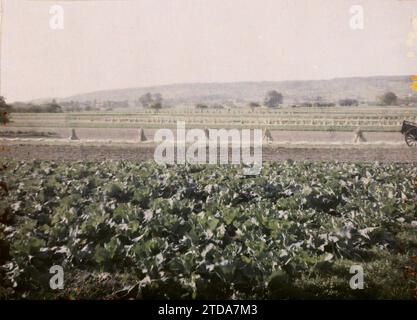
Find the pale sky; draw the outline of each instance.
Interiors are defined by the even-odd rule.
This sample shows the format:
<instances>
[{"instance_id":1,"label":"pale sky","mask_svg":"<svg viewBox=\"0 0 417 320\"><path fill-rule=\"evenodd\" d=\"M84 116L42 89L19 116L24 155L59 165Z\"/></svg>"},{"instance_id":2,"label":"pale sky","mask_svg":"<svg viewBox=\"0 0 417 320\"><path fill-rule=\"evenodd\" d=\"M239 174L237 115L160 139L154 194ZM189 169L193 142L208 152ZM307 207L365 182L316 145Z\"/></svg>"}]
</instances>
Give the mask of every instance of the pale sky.
<instances>
[{"instance_id":1,"label":"pale sky","mask_svg":"<svg viewBox=\"0 0 417 320\"><path fill-rule=\"evenodd\" d=\"M176 83L249 81L271 81L378 75L405 75L417 73L417 58L408 58L407 34L412 31L412 16L417 17L417 1L409 0L181 0L56 1L3 0L1 75L1 93L8 101L25 100L46 97L62 97L91 91ZM51 5L60 4L64 10L64 30L52 30L49 25ZM362 5L364 10L364 30L354 30L349 27L351 16L349 10L352 5Z\"/></svg>"}]
</instances>

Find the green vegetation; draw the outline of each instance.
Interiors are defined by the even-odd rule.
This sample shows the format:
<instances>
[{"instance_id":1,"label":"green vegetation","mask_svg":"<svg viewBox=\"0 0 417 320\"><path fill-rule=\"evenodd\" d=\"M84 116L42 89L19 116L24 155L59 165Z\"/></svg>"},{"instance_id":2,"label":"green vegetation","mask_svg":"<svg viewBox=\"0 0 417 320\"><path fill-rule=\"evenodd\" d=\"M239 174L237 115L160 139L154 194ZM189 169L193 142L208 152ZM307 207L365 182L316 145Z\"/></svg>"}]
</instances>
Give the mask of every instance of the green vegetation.
<instances>
[{"instance_id":1,"label":"green vegetation","mask_svg":"<svg viewBox=\"0 0 417 320\"><path fill-rule=\"evenodd\" d=\"M359 101L357 99L353 99L347 98L346 99L342 99L338 102L340 106L345 106L343 107L350 106L359 106Z\"/></svg>"},{"instance_id":2,"label":"green vegetation","mask_svg":"<svg viewBox=\"0 0 417 320\"><path fill-rule=\"evenodd\" d=\"M251 103L250 101L248 105L252 112L254 112L256 108L260 108L261 107L260 103L252 101Z\"/></svg>"},{"instance_id":3,"label":"green vegetation","mask_svg":"<svg viewBox=\"0 0 417 320\"><path fill-rule=\"evenodd\" d=\"M10 105L10 111L14 113L62 113L63 111L62 107L55 100L51 100L53 101L49 103L37 104L30 103L16 102Z\"/></svg>"},{"instance_id":4,"label":"green vegetation","mask_svg":"<svg viewBox=\"0 0 417 320\"><path fill-rule=\"evenodd\" d=\"M195 107L195 108L199 110L203 110L208 109L208 106L206 104L198 103L200 104L196 104Z\"/></svg>"},{"instance_id":5,"label":"green vegetation","mask_svg":"<svg viewBox=\"0 0 417 320\"><path fill-rule=\"evenodd\" d=\"M155 102L157 103L152 103L150 107L153 111L154 109L156 113L157 112L162 109L162 104L159 102Z\"/></svg>"},{"instance_id":6,"label":"green vegetation","mask_svg":"<svg viewBox=\"0 0 417 320\"><path fill-rule=\"evenodd\" d=\"M161 94L159 93L157 93L153 94L149 92L141 96L136 100L135 101L135 106L141 106L145 108L148 108L154 106L158 106L162 107L163 98Z\"/></svg>"},{"instance_id":7,"label":"green vegetation","mask_svg":"<svg viewBox=\"0 0 417 320\"><path fill-rule=\"evenodd\" d=\"M415 183L417 168L405 165L318 163L272 163L265 166L258 177L245 177L238 166L188 166L162 167L153 163L119 162L100 162L93 163L11 162L2 174L9 187L9 194L0 200L0 228L2 252L10 251L10 257L3 257L7 262L0 271L0 296L19 298L192 298L391 298L412 299L416 293L417 246L416 225L417 200ZM49 287L49 267L60 264L65 270L65 290L52 291ZM362 265L364 270L365 290L352 290L349 286L351 265Z\"/></svg>"},{"instance_id":8,"label":"green vegetation","mask_svg":"<svg viewBox=\"0 0 417 320\"><path fill-rule=\"evenodd\" d=\"M283 103L283 95L275 90L271 90L267 92L264 101L264 105L270 108L275 108L279 106L279 105Z\"/></svg>"},{"instance_id":9,"label":"green vegetation","mask_svg":"<svg viewBox=\"0 0 417 320\"><path fill-rule=\"evenodd\" d=\"M398 100L398 99L397 95L393 92L386 92L379 98L381 105L392 106L397 104Z\"/></svg>"},{"instance_id":10,"label":"green vegetation","mask_svg":"<svg viewBox=\"0 0 417 320\"><path fill-rule=\"evenodd\" d=\"M5 97L0 96L0 125L6 125L10 122L9 115L11 109L10 105L7 104L4 98Z\"/></svg>"}]
</instances>

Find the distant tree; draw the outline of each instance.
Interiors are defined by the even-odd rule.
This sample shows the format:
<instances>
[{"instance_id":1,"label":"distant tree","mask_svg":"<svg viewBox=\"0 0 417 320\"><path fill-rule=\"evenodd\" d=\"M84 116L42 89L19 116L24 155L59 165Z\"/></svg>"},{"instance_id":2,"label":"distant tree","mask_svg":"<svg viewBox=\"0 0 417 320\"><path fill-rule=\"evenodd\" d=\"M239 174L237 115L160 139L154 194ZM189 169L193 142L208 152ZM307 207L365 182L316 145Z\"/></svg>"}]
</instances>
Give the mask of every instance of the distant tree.
<instances>
[{"instance_id":1,"label":"distant tree","mask_svg":"<svg viewBox=\"0 0 417 320\"><path fill-rule=\"evenodd\" d=\"M319 103L314 103L313 106L318 107L335 107L336 105L336 103L332 102L317 102Z\"/></svg>"},{"instance_id":2,"label":"distant tree","mask_svg":"<svg viewBox=\"0 0 417 320\"><path fill-rule=\"evenodd\" d=\"M342 106L358 106L359 104L358 100L354 99L352 99L346 98L348 99L343 99L339 100L339 105Z\"/></svg>"},{"instance_id":3,"label":"distant tree","mask_svg":"<svg viewBox=\"0 0 417 320\"><path fill-rule=\"evenodd\" d=\"M196 109L198 109L202 111L203 110L207 109L209 107L205 104L199 103L195 105Z\"/></svg>"},{"instance_id":4,"label":"distant tree","mask_svg":"<svg viewBox=\"0 0 417 320\"><path fill-rule=\"evenodd\" d=\"M149 107L152 103L153 101L151 93L148 92L140 97L139 100L143 107L145 108Z\"/></svg>"},{"instance_id":5,"label":"distant tree","mask_svg":"<svg viewBox=\"0 0 417 320\"><path fill-rule=\"evenodd\" d=\"M261 107L260 103L256 102L252 102L254 101L250 102L249 102L248 106L251 108L252 112L256 109L254 108L258 108Z\"/></svg>"},{"instance_id":6,"label":"distant tree","mask_svg":"<svg viewBox=\"0 0 417 320\"><path fill-rule=\"evenodd\" d=\"M54 113L58 113L62 112L62 107L57 103L55 99L51 103L41 106L42 107L40 108L45 110L43 112ZM39 111L41 112L43 111Z\"/></svg>"},{"instance_id":7,"label":"distant tree","mask_svg":"<svg viewBox=\"0 0 417 320\"><path fill-rule=\"evenodd\" d=\"M277 90L272 90L267 92L265 98L264 103L267 107L272 108L278 107L283 102L283 98L282 94L276 91Z\"/></svg>"},{"instance_id":8,"label":"distant tree","mask_svg":"<svg viewBox=\"0 0 417 320\"><path fill-rule=\"evenodd\" d=\"M10 106L11 110L15 113L58 113L63 112L63 110L62 106L56 103L47 103L40 105L36 104L19 102L15 102ZM67 111L73 111L71 106L66 108Z\"/></svg>"},{"instance_id":9,"label":"distant tree","mask_svg":"<svg viewBox=\"0 0 417 320\"><path fill-rule=\"evenodd\" d=\"M162 110L162 104L159 102L154 102L156 103L152 103L150 106L150 108L156 111L157 113L161 108Z\"/></svg>"},{"instance_id":10,"label":"distant tree","mask_svg":"<svg viewBox=\"0 0 417 320\"><path fill-rule=\"evenodd\" d=\"M3 96L0 96L0 125L5 125L10 122L9 117L9 113L11 110L11 106L7 104Z\"/></svg>"},{"instance_id":11,"label":"distant tree","mask_svg":"<svg viewBox=\"0 0 417 320\"><path fill-rule=\"evenodd\" d=\"M396 94L392 92L386 92L385 94L380 97L380 99L379 99L382 104L387 106L392 105L396 105L398 100L398 98Z\"/></svg>"},{"instance_id":12,"label":"distant tree","mask_svg":"<svg viewBox=\"0 0 417 320\"><path fill-rule=\"evenodd\" d=\"M152 94L149 92L141 96L136 104L136 107L139 103L145 108L151 107L154 104L161 104L161 108L162 107L163 99L162 95L159 93Z\"/></svg>"}]
</instances>

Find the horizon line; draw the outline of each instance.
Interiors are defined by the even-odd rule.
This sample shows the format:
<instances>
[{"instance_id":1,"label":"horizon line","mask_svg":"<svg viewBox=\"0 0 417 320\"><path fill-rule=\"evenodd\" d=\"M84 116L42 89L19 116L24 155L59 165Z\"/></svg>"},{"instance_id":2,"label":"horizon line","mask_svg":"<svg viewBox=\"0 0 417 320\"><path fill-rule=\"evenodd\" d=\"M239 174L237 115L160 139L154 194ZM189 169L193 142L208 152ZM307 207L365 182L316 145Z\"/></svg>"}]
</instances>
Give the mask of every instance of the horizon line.
<instances>
[{"instance_id":1,"label":"horizon line","mask_svg":"<svg viewBox=\"0 0 417 320\"><path fill-rule=\"evenodd\" d=\"M186 85L200 85L221 84L225 84L244 83L248 84L253 83L273 83L296 82L306 82L327 81L345 79L353 79L358 78L363 79L367 78L398 77L410 77L414 74L388 75L380 75L360 76L356 76L336 77L316 79L305 79L283 80L249 80L227 81L222 81L192 82L178 82L168 83L156 85L134 86L114 88L102 89L95 90L77 93L58 97L59 96L54 96L37 98L21 100L15 100L9 103L14 103L19 102L28 103L41 100L51 100L55 99L59 100L63 100L78 96L93 94L102 93L110 91L118 91L138 89L144 89L162 87L168 87Z\"/></svg>"}]
</instances>

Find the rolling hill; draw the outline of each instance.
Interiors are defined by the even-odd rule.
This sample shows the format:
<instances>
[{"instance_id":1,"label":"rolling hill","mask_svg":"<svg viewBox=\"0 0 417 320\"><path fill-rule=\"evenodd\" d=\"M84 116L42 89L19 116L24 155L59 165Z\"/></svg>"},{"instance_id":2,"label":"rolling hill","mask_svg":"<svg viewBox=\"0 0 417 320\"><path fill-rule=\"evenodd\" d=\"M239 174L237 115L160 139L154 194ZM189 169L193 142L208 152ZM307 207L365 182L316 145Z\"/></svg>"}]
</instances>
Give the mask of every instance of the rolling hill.
<instances>
[{"instance_id":1,"label":"rolling hill","mask_svg":"<svg viewBox=\"0 0 417 320\"><path fill-rule=\"evenodd\" d=\"M376 97L387 91L393 91L400 97L404 97L414 93L410 88L410 76L377 76L373 77L338 78L325 80L285 81L271 82L246 82L224 83L207 83L177 84L148 87L99 91L75 95L57 101L79 101L96 100L100 101L107 100L120 101L125 100L134 101L147 92L156 93L161 93L166 101L172 104L205 102L206 103L226 102L261 101L268 90L277 90L283 94L286 103L291 103L314 99L319 96L322 100L333 101L344 98L354 98L365 101L375 101Z\"/></svg>"}]
</instances>

